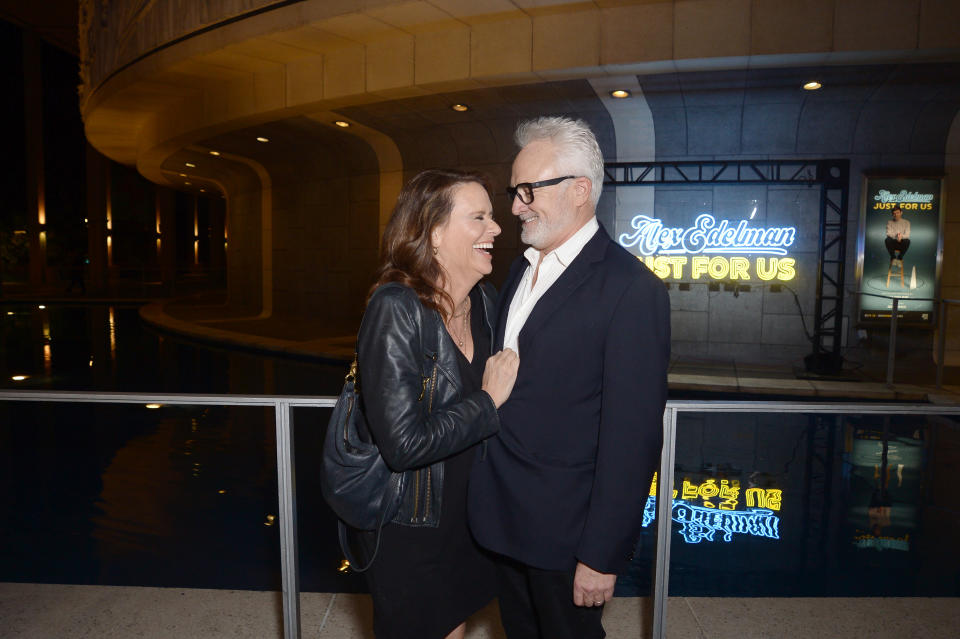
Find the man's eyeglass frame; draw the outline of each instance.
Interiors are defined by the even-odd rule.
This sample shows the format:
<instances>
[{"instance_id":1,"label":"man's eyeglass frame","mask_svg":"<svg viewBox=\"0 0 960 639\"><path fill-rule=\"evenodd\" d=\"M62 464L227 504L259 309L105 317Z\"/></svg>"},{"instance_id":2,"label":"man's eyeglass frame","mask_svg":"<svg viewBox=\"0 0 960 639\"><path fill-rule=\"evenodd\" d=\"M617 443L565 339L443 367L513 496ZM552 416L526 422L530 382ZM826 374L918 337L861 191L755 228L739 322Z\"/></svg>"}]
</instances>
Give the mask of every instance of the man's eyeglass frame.
<instances>
[{"instance_id":1,"label":"man's eyeglass frame","mask_svg":"<svg viewBox=\"0 0 960 639\"><path fill-rule=\"evenodd\" d=\"M549 179L531 183L527 182L521 183L511 187L506 187L506 192L510 197L511 204L515 197L519 196L521 201L527 205L531 204L535 199L534 189L557 184L568 179L575 179L579 176L570 175ZM525 198L525 194L529 194L529 199Z\"/></svg>"}]
</instances>

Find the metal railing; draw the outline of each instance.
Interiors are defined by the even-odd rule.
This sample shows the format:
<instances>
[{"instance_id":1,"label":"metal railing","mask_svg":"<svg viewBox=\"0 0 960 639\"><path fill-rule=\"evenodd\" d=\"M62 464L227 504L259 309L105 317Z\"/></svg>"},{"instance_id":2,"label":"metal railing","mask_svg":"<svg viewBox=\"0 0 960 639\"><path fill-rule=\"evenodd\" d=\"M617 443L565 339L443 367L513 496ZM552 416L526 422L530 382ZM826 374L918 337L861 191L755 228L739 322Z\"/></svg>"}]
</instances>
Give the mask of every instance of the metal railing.
<instances>
[{"instance_id":1,"label":"metal railing","mask_svg":"<svg viewBox=\"0 0 960 639\"><path fill-rule=\"evenodd\" d=\"M296 407L333 408L337 398L327 397L204 395L36 391L0 391L0 401L12 401L80 403L140 404L238 406L249 407L273 407L275 414L281 571L284 638L300 639L299 582L294 455L293 420L292 409Z\"/></svg>"},{"instance_id":2,"label":"metal railing","mask_svg":"<svg viewBox=\"0 0 960 639\"><path fill-rule=\"evenodd\" d=\"M99 403L122 404L159 403L169 405L204 405L258 407L274 407L275 414L283 615L284 639L300 639L299 580L293 426L292 409L296 407L333 408L337 399L332 397L255 396L36 391L7 391L0 391L0 401L16 401L58 403ZM670 565L672 496L676 448L677 419L680 413L772 413L914 415L960 415L960 407L907 404L834 403L813 403L778 401L719 402L715 401L668 401L663 417L664 441L657 485L657 527L653 582L653 601L652 638L663 639L666 635L666 621Z\"/></svg>"},{"instance_id":3,"label":"metal railing","mask_svg":"<svg viewBox=\"0 0 960 639\"><path fill-rule=\"evenodd\" d=\"M896 345L898 326L899 303L902 298L911 301L929 301L939 304L937 334L937 359L936 388L941 389L943 375L945 351L947 312L950 304L960 304L960 299L936 298L904 298L860 291L855 294L882 298L892 300L892 306L890 318L886 376L886 384L892 384L894 376Z\"/></svg>"},{"instance_id":4,"label":"metal railing","mask_svg":"<svg viewBox=\"0 0 960 639\"><path fill-rule=\"evenodd\" d=\"M679 413L780 413L882 415L960 415L960 406L949 406L921 404L819 403L780 401L668 401L663 418L664 440L658 477L666 480L657 482L656 513L657 527L653 589L653 639L664 639L666 635L667 604L669 582L673 492L676 445L677 418Z\"/></svg>"}]
</instances>

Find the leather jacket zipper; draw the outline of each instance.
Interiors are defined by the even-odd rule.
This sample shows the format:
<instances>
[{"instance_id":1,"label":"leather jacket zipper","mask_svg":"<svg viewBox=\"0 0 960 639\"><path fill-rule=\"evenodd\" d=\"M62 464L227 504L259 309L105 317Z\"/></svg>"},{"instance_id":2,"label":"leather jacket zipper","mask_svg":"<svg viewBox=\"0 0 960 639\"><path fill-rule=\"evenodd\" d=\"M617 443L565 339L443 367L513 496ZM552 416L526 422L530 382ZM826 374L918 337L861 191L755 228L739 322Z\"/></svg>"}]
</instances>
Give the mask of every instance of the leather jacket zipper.
<instances>
[{"instance_id":1,"label":"leather jacket zipper","mask_svg":"<svg viewBox=\"0 0 960 639\"><path fill-rule=\"evenodd\" d=\"M430 512L432 478L431 467L427 466L427 479L425 501L425 508L424 519L429 518ZM432 411L432 405L437 375L437 366L435 362L431 379L431 383L430 394L428 404L428 416Z\"/></svg>"},{"instance_id":2,"label":"leather jacket zipper","mask_svg":"<svg viewBox=\"0 0 960 639\"><path fill-rule=\"evenodd\" d=\"M418 401L422 400L426 390L427 382L430 381L430 392L428 400L428 417L432 410L432 406L437 372L436 357L432 356L435 362L431 376L423 378L423 383L421 393ZM414 500L414 511L410 522L416 522L419 514L420 491L421 477L422 469L415 471ZM429 466L427 472L426 500L424 518L429 517L429 508L430 490L431 474Z\"/></svg>"},{"instance_id":3,"label":"leather jacket zipper","mask_svg":"<svg viewBox=\"0 0 960 639\"><path fill-rule=\"evenodd\" d=\"M419 511L419 498L420 490L421 470L417 470L415 473L414 500L414 510L413 515L411 518L411 522L416 522Z\"/></svg>"}]
</instances>

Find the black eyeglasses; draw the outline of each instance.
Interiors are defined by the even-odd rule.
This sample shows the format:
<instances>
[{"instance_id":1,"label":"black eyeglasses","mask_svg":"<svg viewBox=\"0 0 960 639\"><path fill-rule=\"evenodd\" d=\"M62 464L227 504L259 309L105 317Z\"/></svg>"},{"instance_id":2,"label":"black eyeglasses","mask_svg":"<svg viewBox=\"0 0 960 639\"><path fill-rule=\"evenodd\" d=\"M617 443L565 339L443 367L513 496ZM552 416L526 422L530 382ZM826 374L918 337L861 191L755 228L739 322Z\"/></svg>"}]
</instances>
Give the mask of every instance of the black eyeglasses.
<instances>
[{"instance_id":1,"label":"black eyeglasses","mask_svg":"<svg viewBox=\"0 0 960 639\"><path fill-rule=\"evenodd\" d=\"M574 179L578 176L570 175L531 183L524 182L512 187L506 187L506 191L510 198L511 204L515 197L519 196L521 201L525 204L530 205L534 200L534 189L557 184L568 179Z\"/></svg>"}]
</instances>

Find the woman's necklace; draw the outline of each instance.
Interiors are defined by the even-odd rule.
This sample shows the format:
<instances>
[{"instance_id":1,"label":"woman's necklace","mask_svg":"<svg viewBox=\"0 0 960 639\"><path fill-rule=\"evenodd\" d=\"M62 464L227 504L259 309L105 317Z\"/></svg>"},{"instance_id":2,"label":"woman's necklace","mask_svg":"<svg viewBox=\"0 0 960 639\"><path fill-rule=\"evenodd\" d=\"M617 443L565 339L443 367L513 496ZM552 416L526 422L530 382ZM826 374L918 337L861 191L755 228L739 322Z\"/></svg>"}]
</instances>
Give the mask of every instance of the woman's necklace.
<instances>
[{"instance_id":1,"label":"woman's necklace","mask_svg":"<svg viewBox=\"0 0 960 639\"><path fill-rule=\"evenodd\" d=\"M451 316L448 324L447 322L448 331L455 340L459 348L463 351L465 342L469 330L469 326L468 322L470 306L470 298L467 297L462 306L464 307L462 311ZM462 333L458 335L453 326L457 323L456 320L461 317L463 318L462 325Z\"/></svg>"}]
</instances>

